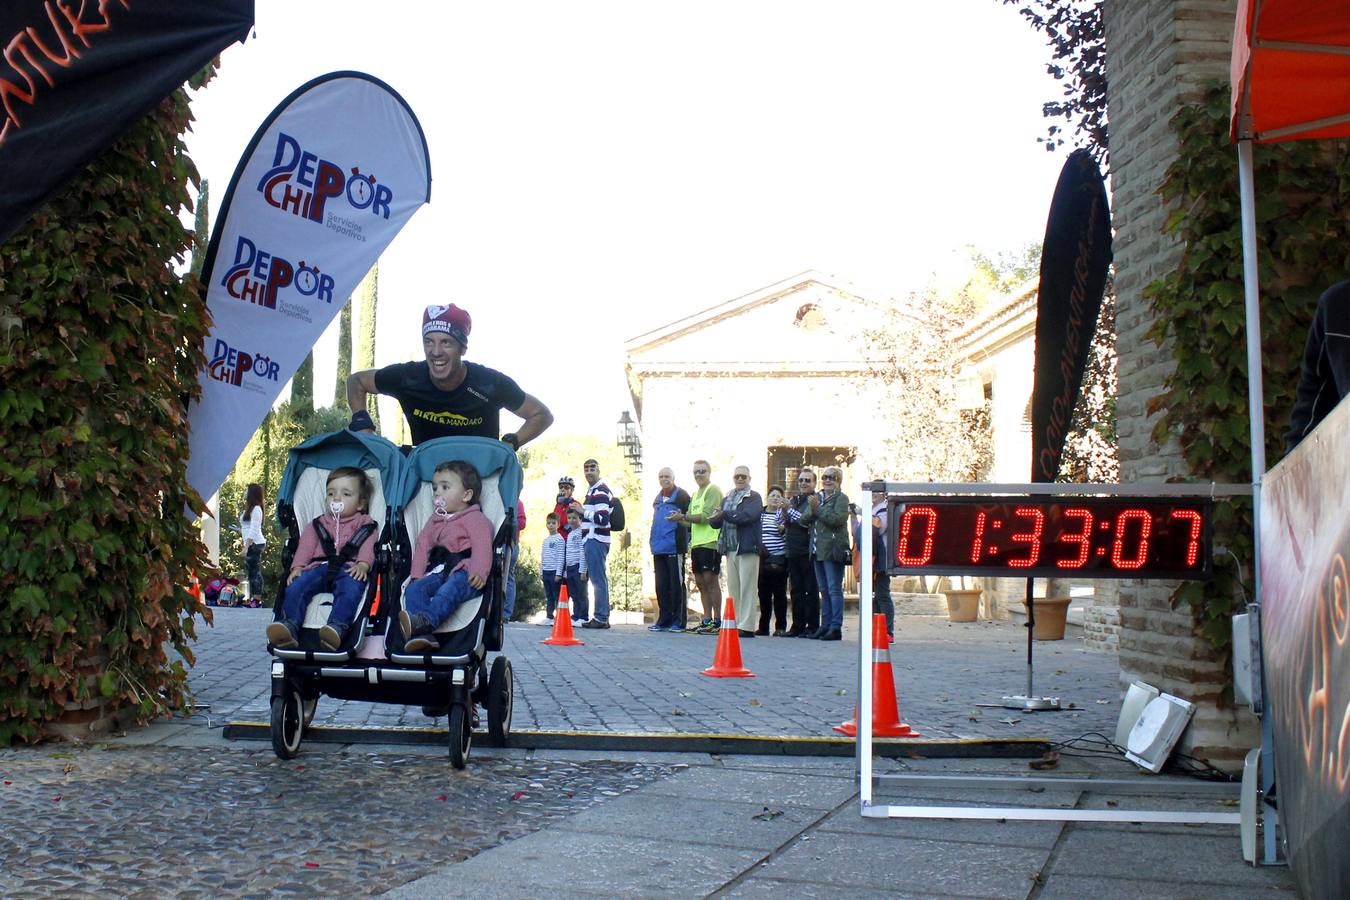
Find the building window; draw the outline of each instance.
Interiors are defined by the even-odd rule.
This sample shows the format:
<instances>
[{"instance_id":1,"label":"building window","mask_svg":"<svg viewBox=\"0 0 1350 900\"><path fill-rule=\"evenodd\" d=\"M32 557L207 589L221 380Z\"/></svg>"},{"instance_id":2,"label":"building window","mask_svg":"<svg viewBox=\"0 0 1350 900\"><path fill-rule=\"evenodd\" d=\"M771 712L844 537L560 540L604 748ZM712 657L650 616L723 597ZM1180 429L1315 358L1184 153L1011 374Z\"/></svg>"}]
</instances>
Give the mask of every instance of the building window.
<instances>
[{"instance_id":1,"label":"building window","mask_svg":"<svg viewBox=\"0 0 1350 900\"><path fill-rule=\"evenodd\" d=\"M800 307L796 313L794 324L808 332L814 332L823 328L825 324L824 315L819 306L813 303L809 303Z\"/></svg>"}]
</instances>

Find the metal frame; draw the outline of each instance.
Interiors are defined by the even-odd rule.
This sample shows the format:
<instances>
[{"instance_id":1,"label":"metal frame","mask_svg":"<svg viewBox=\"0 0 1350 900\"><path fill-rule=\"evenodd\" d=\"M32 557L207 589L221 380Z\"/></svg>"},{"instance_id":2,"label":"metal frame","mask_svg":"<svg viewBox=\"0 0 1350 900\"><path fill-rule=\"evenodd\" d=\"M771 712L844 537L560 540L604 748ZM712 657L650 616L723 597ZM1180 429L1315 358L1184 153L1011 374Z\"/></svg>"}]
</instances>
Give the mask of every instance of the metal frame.
<instances>
[{"instance_id":1,"label":"metal frame","mask_svg":"<svg viewBox=\"0 0 1350 900\"><path fill-rule=\"evenodd\" d=\"M859 528L859 562L858 720L856 757L859 782L860 815L871 818L924 818L1043 821L1131 822L1240 825L1241 813L1198 813L1155 810L1092 810L1033 807L988 807L874 804L874 788L877 780L898 781L926 786L989 788L1051 787L1087 791L1144 794L1190 794L1238 796L1239 785L1223 783L1181 782L1153 786L1142 780L1090 779L1001 776L927 776L919 774L876 775L873 770L873 686L870 639L873 607L872 586L872 528ZM1253 485L1148 483L1140 484L1070 484L906 483L869 480L860 485L864 494L876 490L892 494L1029 494L1175 496L1240 496L1253 493Z\"/></svg>"}]
</instances>

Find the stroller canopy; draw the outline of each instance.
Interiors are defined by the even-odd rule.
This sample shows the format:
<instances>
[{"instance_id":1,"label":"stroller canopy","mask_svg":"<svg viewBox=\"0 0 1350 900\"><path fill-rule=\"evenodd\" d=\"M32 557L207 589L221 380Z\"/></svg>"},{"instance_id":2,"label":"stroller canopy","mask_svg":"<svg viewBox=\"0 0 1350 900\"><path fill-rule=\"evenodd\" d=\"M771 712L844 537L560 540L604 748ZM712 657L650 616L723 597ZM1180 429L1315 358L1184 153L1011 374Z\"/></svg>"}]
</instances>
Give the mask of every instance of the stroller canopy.
<instances>
[{"instance_id":1,"label":"stroller canopy","mask_svg":"<svg viewBox=\"0 0 1350 900\"><path fill-rule=\"evenodd\" d=\"M406 462L398 446L377 434L351 431L346 429L311 437L290 450L287 463L277 495L278 510L283 503L292 504L300 477L307 469L314 468L329 470L343 466L350 466L363 469L377 468L381 473L386 502L397 509L408 497L400 491L405 482Z\"/></svg>"},{"instance_id":2,"label":"stroller canopy","mask_svg":"<svg viewBox=\"0 0 1350 900\"><path fill-rule=\"evenodd\" d=\"M523 474L515 453L511 448L497 440L481 437L443 437L425 442L414 449L407 459L407 463L397 495L405 504L417 493L422 482L430 482L438 464L457 459L473 464L484 481L494 475L498 476L498 490L503 507L514 513L522 486Z\"/></svg>"}]
</instances>

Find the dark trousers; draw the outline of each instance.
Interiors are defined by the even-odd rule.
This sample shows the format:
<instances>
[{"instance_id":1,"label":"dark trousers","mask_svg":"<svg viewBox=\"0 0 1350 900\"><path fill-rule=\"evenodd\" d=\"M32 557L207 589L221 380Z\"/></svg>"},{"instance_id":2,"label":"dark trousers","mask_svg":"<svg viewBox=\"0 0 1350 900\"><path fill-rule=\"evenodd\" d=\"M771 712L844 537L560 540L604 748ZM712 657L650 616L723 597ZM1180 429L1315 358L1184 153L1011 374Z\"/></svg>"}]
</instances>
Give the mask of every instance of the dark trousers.
<instances>
[{"instance_id":1,"label":"dark trousers","mask_svg":"<svg viewBox=\"0 0 1350 900\"><path fill-rule=\"evenodd\" d=\"M572 618L584 620L589 618L588 579L580 574L579 564L574 564L566 567L566 584L568 588Z\"/></svg>"},{"instance_id":2,"label":"dark trousers","mask_svg":"<svg viewBox=\"0 0 1350 900\"><path fill-rule=\"evenodd\" d=\"M667 628L678 624L682 629L686 625L687 605L684 590L684 554L653 554L658 612L657 625Z\"/></svg>"},{"instance_id":3,"label":"dark trousers","mask_svg":"<svg viewBox=\"0 0 1350 900\"><path fill-rule=\"evenodd\" d=\"M259 602L263 601L262 558L264 545L255 543L250 545L246 552L245 558L247 579L251 597Z\"/></svg>"},{"instance_id":4,"label":"dark trousers","mask_svg":"<svg viewBox=\"0 0 1350 900\"><path fill-rule=\"evenodd\" d=\"M768 633L771 614L777 631L784 631L787 627L787 583L788 575L786 567L773 571L769 566L770 560L786 561L784 557L772 557L767 559L762 559L759 574L759 594L760 604L759 633Z\"/></svg>"},{"instance_id":5,"label":"dark trousers","mask_svg":"<svg viewBox=\"0 0 1350 900\"><path fill-rule=\"evenodd\" d=\"M546 598L547 617L551 619L554 615L558 598L560 593L560 584L556 579L556 572L545 572L540 576L544 586Z\"/></svg>"},{"instance_id":6,"label":"dark trousers","mask_svg":"<svg viewBox=\"0 0 1350 900\"><path fill-rule=\"evenodd\" d=\"M792 614L791 631L817 631L820 624L820 597L815 575L814 561L810 555L788 556L788 571L791 590Z\"/></svg>"},{"instance_id":7,"label":"dark trousers","mask_svg":"<svg viewBox=\"0 0 1350 900\"><path fill-rule=\"evenodd\" d=\"M890 576L883 570L874 570L873 581L873 612L885 614L888 634L894 635L894 619L895 615L893 599L891 595Z\"/></svg>"}]
</instances>

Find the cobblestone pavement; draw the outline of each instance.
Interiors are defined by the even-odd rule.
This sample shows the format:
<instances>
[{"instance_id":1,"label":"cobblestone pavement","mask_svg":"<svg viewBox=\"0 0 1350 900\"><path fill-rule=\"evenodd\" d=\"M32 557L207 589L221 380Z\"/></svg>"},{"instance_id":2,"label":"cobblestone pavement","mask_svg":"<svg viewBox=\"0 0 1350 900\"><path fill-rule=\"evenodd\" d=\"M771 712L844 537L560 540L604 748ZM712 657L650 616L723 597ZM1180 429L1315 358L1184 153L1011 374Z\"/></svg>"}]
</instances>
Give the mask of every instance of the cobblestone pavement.
<instances>
[{"instance_id":1,"label":"cobblestone pavement","mask_svg":"<svg viewBox=\"0 0 1350 900\"><path fill-rule=\"evenodd\" d=\"M6 827L0 828L0 896L121 897L263 897L281 895L345 897L373 895L542 828L671 774L672 766L592 761L475 758L464 772L453 771L442 753L430 756L377 753L326 754L282 763L268 749L111 747L39 747L0 751L0 803Z\"/></svg>"},{"instance_id":2,"label":"cobblestone pavement","mask_svg":"<svg viewBox=\"0 0 1350 900\"><path fill-rule=\"evenodd\" d=\"M698 674L712 663L716 639L699 635L653 634L634 624L578 632L586 646L556 647L538 644L549 633L545 627L514 623L507 628L506 651L513 663L516 694L513 729L783 736L829 736L831 726L852 716L857 674L856 631L846 622L845 641L833 643L762 637L741 640L744 664L758 676L752 679L711 679ZM902 718L928 739L988 738L1070 738L1092 731L1113 734L1119 710L1118 663L1115 655L1085 650L1076 638L1036 644L1036 694L1060 697L1065 711L1031 714L983 705L1026 690L1026 628L1009 622L950 623L942 616L900 616L891 655ZM270 695L268 659L263 636L270 610L216 609L214 628L200 624L191 684L201 708L191 721L218 726L229 721L267 721ZM423 726L430 724L418 708L322 699L315 720L320 725Z\"/></svg>"}]
</instances>

